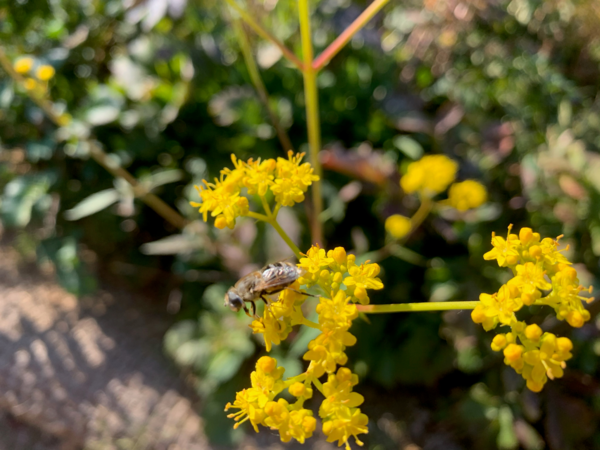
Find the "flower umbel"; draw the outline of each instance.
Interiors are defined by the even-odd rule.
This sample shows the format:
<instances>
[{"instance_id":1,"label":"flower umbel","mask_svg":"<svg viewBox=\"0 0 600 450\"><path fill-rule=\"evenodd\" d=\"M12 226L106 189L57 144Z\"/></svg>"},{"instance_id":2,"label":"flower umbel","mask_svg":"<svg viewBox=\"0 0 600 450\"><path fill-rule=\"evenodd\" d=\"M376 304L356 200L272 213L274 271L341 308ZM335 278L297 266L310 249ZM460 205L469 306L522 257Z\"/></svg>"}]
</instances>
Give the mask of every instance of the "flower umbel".
<instances>
[{"instance_id":1,"label":"flower umbel","mask_svg":"<svg viewBox=\"0 0 600 450\"><path fill-rule=\"evenodd\" d=\"M510 268L515 276L496 293L491 295L483 293L480 297L481 302L472 312L471 316L474 322L482 324L486 332L499 326L510 326L510 332L495 336L491 345L493 351L503 351L505 357L504 362L523 376L529 389L535 392L541 391L547 380L562 377L566 362L571 356L572 343L568 338L560 337L548 332L544 333L537 324L528 325L522 321L518 321L515 315L524 305L546 305L554 308L558 320L566 320L572 327L581 327L591 316L582 303L594 300L578 295L585 290L591 293L591 286L588 290L580 285L576 271L564 255L558 250L560 237L555 240L547 238L543 239L529 228L521 229L518 236L510 233L511 225L506 239L492 234L493 249L484 255L485 260L497 260L499 266Z\"/></svg>"},{"instance_id":2,"label":"flower umbel","mask_svg":"<svg viewBox=\"0 0 600 450\"><path fill-rule=\"evenodd\" d=\"M362 445L357 435L367 433L368 418L357 408L363 401L363 397L351 390L358 382L358 377L347 368L342 367L348 360L344 350L356 343L356 339L349 331L353 321L358 315L356 303L369 303L367 290L384 288L378 276L380 270L379 265L367 262L356 266L354 255L348 255L342 247L327 251L316 245L308 250L298 265L305 272L298 281L280 293L277 301L271 301L264 309L261 317L254 320L251 325L254 333L263 334L267 351L285 339L295 325L303 324L319 330L320 334L308 344L308 349L303 358L311 363L304 373L282 382L277 375L270 376L275 366L271 359L260 358L262 362L252 374L252 387L237 393L235 403L227 405L227 409L238 408L240 412L228 416L236 420L236 426L248 419L256 430L259 424L279 431L281 441L286 442L293 438L301 442L312 435L317 422L309 411L303 408L303 401L312 397L313 387L319 390L325 398L319 411L323 424L323 430L329 442L335 441L349 449L349 439L353 436L358 444ZM301 289L309 287L319 288L324 292L316 308L318 323L311 322L303 316L301 307L306 298ZM285 388L297 399L292 405L284 399L274 398ZM327 381L322 384L318 379L327 374Z\"/></svg>"},{"instance_id":3,"label":"flower umbel","mask_svg":"<svg viewBox=\"0 0 600 450\"><path fill-rule=\"evenodd\" d=\"M304 200L304 195L310 185L318 179L309 163L300 164L305 153L294 154L290 151L287 159L280 158L276 161L273 159L240 161L232 154L233 169L223 169L219 178L210 183L204 179L202 186L195 186L202 200L202 203L190 202L192 206L197 207L202 214L203 220L207 222L209 212L215 219L215 226L221 229L226 227L233 229L238 217L247 216L264 219L275 220L277 212L281 206L291 206ZM249 200L244 194L259 196L268 216L262 216L250 211ZM274 195L276 203L272 212L267 202L267 196L269 191Z\"/></svg>"}]
</instances>

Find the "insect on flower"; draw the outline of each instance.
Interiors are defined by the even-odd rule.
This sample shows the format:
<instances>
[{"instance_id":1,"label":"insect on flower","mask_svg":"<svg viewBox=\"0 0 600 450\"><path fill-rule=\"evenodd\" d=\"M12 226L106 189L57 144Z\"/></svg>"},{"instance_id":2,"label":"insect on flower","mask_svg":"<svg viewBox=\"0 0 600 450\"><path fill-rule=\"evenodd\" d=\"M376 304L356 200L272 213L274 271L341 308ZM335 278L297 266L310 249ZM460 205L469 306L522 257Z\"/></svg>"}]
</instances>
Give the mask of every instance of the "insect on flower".
<instances>
[{"instance_id":1,"label":"insect on flower","mask_svg":"<svg viewBox=\"0 0 600 450\"><path fill-rule=\"evenodd\" d=\"M225 305L236 312L243 308L246 314L250 317L256 317L256 301L261 298L268 306L269 302L264 296L275 294L280 292L287 288L305 273L304 269L298 267L292 263L280 261L266 266L241 278L234 286L229 289L225 295ZM251 303L252 307L252 316L249 312L245 302ZM311 296L313 295L302 292L298 292L304 295Z\"/></svg>"}]
</instances>

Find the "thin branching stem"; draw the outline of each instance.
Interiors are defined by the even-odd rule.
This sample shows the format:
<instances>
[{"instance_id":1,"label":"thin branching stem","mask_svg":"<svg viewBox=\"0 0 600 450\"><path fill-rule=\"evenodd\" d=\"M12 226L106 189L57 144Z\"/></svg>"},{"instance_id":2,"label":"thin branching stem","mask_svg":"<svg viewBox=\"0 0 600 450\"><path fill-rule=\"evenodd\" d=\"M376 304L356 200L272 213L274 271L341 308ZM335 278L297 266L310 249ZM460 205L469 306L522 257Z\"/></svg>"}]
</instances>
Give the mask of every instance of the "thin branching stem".
<instances>
[{"instance_id":1,"label":"thin branching stem","mask_svg":"<svg viewBox=\"0 0 600 450\"><path fill-rule=\"evenodd\" d=\"M305 70L303 71L304 83L304 93L310 154L310 160L316 174L320 179L312 185L312 219L311 223L312 239L314 243L323 244L323 234L321 218L321 213L323 210L323 201L321 192L322 174L322 170L319 155L321 148L320 119L319 117L318 94L316 80L317 73L312 66L313 54L313 50L311 38L310 15L308 0L298 0L299 14L303 57Z\"/></svg>"},{"instance_id":2,"label":"thin branching stem","mask_svg":"<svg viewBox=\"0 0 600 450\"><path fill-rule=\"evenodd\" d=\"M263 27L247 12L238 5L235 0L226 0L227 3L240 15L241 19L249 25L258 35L271 42L279 48L283 55L299 69L303 71L303 64L295 54L276 38Z\"/></svg>"},{"instance_id":3,"label":"thin branching stem","mask_svg":"<svg viewBox=\"0 0 600 450\"><path fill-rule=\"evenodd\" d=\"M312 66L314 70L319 71L345 46L356 33L366 25L375 14L380 11L383 6L389 2L389 0L376 0L350 25L313 61Z\"/></svg>"},{"instance_id":4,"label":"thin branching stem","mask_svg":"<svg viewBox=\"0 0 600 450\"><path fill-rule=\"evenodd\" d=\"M270 120L274 128L285 154L290 150L294 150L288 135L282 126L276 113L271 107L269 103L269 96L253 56L247 33L239 19L233 19L233 24L250 78L256 90L259 97L265 108Z\"/></svg>"},{"instance_id":5,"label":"thin branching stem","mask_svg":"<svg viewBox=\"0 0 600 450\"><path fill-rule=\"evenodd\" d=\"M412 303L391 304L381 305L357 305L357 310L360 312L369 314L384 313L407 312L445 311L450 310L471 310L481 303L478 301L454 301L450 302L434 302Z\"/></svg>"}]
</instances>

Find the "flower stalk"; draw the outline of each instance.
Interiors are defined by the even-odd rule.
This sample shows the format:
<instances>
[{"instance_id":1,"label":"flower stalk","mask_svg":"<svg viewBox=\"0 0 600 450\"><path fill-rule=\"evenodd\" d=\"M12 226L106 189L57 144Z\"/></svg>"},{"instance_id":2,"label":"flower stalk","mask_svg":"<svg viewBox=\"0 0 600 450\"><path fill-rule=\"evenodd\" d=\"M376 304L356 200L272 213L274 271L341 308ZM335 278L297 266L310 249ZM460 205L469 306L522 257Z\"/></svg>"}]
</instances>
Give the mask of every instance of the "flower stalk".
<instances>
[{"instance_id":1,"label":"flower stalk","mask_svg":"<svg viewBox=\"0 0 600 450\"><path fill-rule=\"evenodd\" d=\"M424 312L437 311L460 310L473 310L481 303L478 301L453 301L451 302L433 302L413 303L366 305L356 305L358 312L369 314L371 314L405 312Z\"/></svg>"},{"instance_id":2,"label":"flower stalk","mask_svg":"<svg viewBox=\"0 0 600 450\"><path fill-rule=\"evenodd\" d=\"M298 2L302 49L304 64L303 76L304 80L304 92L307 122L310 160L317 176L322 180L322 169L319 157L319 153L321 149L320 119L319 117L318 94L316 80L317 71L313 67L313 49L311 39L310 14L308 0L299 0ZM320 217L323 210L323 201L321 191L321 182L317 181L313 186L312 191L312 220L311 222L313 242L322 243L323 239L322 223Z\"/></svg>"}]
</instances>

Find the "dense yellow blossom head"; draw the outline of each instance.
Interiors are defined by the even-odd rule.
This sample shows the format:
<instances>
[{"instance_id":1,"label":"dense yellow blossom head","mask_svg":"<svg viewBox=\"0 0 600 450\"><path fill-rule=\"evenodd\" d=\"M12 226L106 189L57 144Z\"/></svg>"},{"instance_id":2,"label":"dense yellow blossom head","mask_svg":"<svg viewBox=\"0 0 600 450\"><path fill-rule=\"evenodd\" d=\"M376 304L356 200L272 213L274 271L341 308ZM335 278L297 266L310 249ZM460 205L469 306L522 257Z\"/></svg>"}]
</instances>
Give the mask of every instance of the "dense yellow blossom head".
<instances>
[{"instance_id":1,"label":"dense yellow blossom head","mask_svg":"<svg viewBox=\"0 0 600 450\"><path fill-rule=\"evenodd\" d=\"M232 154L233 169L226 168L221 171L220 178L216 179L211 183L203 179L203 185L195 187L202 199L202 203L190 202L192 206L197 207L206 222L209 212L215 219L215 226L221 229L226 227L233 229L238 217L251 215L248 198L244 194L260 196L268 216L272 215L266 197L270 191L275 197L275 210L282 206L291 206L304 200L304 195L310 185L319 178L315 175L309 163L302 164L303 153L294 155L290 150L287 160L279 157L277 161L273 159L240 161Z\"/></svg>"},{"instance_id":2,"label":"dense yellow blossom head","mask_svg":"<svg viewBox=\"0 0 600 450\"><path fill-rule=\"evenodd\" d=\"M466 211L470 209L476 208L484 204L487 200L487 189L480 183L473 180L466 180L466 181L455 183L450 186L448 194L448 199L445 203L460 211Z\"/></svg>"},{"instance_id":3,"label":"dense yellow blossom head","mask_svg":"<svg viewBox=\"0 0 600 450\"><path fill-rule=\"evenodd\" d=\"M397 214L395 214L387 218L385 222L385 229L393 238L397 239L401 239L407 235L410 231L412 226L410 218Z\"/></svg>"},{"instance_id":4,"label":"dense yellow blossom head","mask_svg":"<svg viewBox=\"0 0 600 450\"><path fill-rule=\"evenodd\" d=\"M428 155L415 162L409 164L405 175L401 178L400 183L403 190L408 193L418 192L427 196L431 196L442 192L454 181L458 167L457 163L444 155Z\"/></svg>"},{"instance_id":5,"label":"dense yellow blossom head","mask_svg":"<svg viewBox=\"0 0 600 450\"><path fill-rule=\"evenodd\" d=\"M536 393L542 390L548 379L561 378L567 361L571 356L572 342L566 337L557 338L554 334L546 332L537 324L530 324L517 320L515 313L524 306L535 305L544 305L553 308L559 320L566 320L572 327L580 327L590 318L590 314L584 307L582 303L592 301L579 294L586 289L580 286L576 271L559 249L559 237L555 240L547 238L543 239L529 228L522 228L518 234L511 234L512 225L506 238L492 235L493 249L484 255L485 260L496 260L500 267L509 267L514 275L498 292L491 295L483 292L480 296L480 304L476 306L471 315L474 322L482 324L485 330L491 330L499 326L510 326L510 332L496 335L491 344L492 351L503 351L505 363L515 369L524 379L528 388Z\"/></svg>"}]
</instances>

